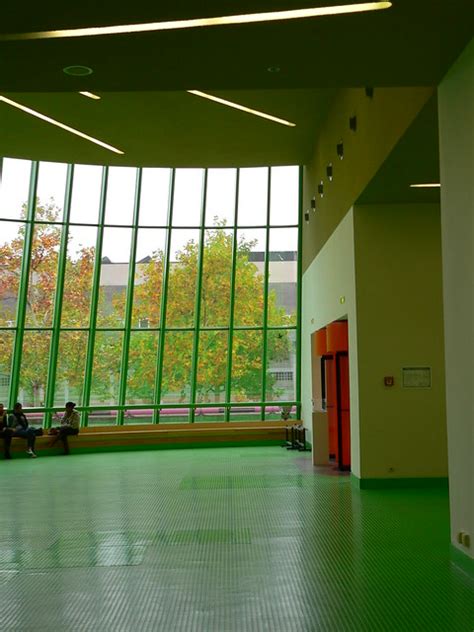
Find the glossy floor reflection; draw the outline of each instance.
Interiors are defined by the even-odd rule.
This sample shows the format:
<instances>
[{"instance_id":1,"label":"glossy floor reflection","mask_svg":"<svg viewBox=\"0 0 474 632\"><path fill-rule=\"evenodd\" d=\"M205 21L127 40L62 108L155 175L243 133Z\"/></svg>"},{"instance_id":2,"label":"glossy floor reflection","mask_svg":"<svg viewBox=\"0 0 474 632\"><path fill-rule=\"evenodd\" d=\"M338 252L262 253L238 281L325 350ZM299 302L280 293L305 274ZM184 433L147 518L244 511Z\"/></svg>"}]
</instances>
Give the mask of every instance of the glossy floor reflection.
<instances>
[{"instance_id":1,"label":"glossy floor reflection","mask_svg":"<svg viewBox=\"0 0 474 632\"><path fill-rule=\"evenodd\" d=\"M269 447L178 450L81 455L0 462L2 501L0 517L0 630L162 631L219 632L301 631L356 632L470 632L474 627L474 586L469 578L449 562L448 497L443 490L357 491L346 477L316 475L308 465L310 456Z\"/></svg>"}]
</instances>

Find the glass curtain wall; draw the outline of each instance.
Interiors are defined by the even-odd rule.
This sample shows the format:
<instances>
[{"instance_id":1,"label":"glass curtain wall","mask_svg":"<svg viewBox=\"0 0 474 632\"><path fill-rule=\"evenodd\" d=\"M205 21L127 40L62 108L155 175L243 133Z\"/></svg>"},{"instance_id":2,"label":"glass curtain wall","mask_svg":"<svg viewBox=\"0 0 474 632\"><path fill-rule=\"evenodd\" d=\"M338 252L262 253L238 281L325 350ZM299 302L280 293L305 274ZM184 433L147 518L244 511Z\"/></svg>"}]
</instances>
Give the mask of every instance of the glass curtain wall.
<instances>
[{"instance_id":1,"label":"glass curtain wall","mask_svg":"<svg viewBox=\"0 0 474 632\"><path fill-rule=\"evenodd\" d=\"M283 409L299 415L300 203L300 171L298 167L211 169L163 169L69 165L4 158L0 165L0 400L11 406L20 400L34 423L49 425L68 399L77 402L83 425L279 419Z\"/></svg>"}]
</instances>

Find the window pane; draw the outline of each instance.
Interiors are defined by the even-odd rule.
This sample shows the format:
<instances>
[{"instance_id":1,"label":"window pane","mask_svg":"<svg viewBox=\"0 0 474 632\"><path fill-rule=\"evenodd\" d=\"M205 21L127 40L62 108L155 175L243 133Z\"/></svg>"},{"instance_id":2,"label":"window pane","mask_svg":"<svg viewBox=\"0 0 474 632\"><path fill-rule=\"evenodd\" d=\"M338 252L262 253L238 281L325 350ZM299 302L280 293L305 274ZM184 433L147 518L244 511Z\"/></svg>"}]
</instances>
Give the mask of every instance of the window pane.
<instances>
[{"instance_id":1,"label":"window pane","mask_svg":"<svg viewBox=\"0 0 474 632\"><path fill-rule=\"evenodd\" d=\"M271 330L267 332L267 358L266 381L266 401L290 401L295 400L296 354L296 330Z\"/></svg>"},{"instance_id":2,"label":"window pane","mask_svg":"<svg viewBox=\"0 0 474 632\"><path fill-rule=\"evenodd\" d=\"M258 330L248 330L244 331L234 331L233 339L232 358L232 387L231 400L235 402L256 401L261 401L262 395L262 368L263 340L262 331Z\"/></svg>"},{"instance_id":3,"label":"window pane","mask_svg":"<svg viewBox=\"0 0 474 632\"><path fill-rule=\"evenodd\" d=\"M184 403L190 401L191 393L191 373L193 342L194 337L193 332L166 332L165 337L161 399L161 403Z\"/></svg>"},{"instance_id":4,"label":"window pane","mask_svg":"<svg viewBox=\"0 0 474 632\"><path fill-rule=\"evenodd\" d=\"M88 426L113 426L117 424L117 419L118 411L113 409L109 410L105 410L95 411L89 413L88 420Z\"/></svg>"},{"instance_id":5,"label":"window pane","mask_svg":"<svg viewBox=\"0 0 474 632\"><path fill-rule=\"evenodd\" d=\"M230 421L260 421L261 417L261 407L234 406L230 410Z\"/></svg>"},{"instance_id":6,"label":"window pane","mask_svg":"<svg viewBox=\"0 0 474 632\"><path fill-rule=\"evenodd\" d=\"M161 409L159 416L159 423L161 424L165 423L174 424L185 423L189 423L190 419L190 408L176 408L168 407Z\"/></svg>"},{"instance_id":7,"label":"window pane","mask_svg":"<svg viewBox=\"0 0 474 632\"><path fill-rule=\"evenodd\" d=\"M167 226L170 188L171 169L149 168L144 168L142 174L140 200L139 221L140 225L155 226Z\"/></svg>"},{"instance_id":8,"label":"window pane","mask_svg":"<svg viewBox=\"0 0 474 632\"><path fill-rule=\"evenodd\" d=\"M101 193L103 168L98 166L80 165L75 165L74 169L70 217L70 221L75 223L96 224L98 220Z\"/></svg>"},{"instance_id":9,"label":"window pane","mask_svg":"<svg viewBox=\"0 0 474 632\"><path fill-rule=\"evenodd\" d=\"M225 225L230 226L234 225L235 207L236 169L209 169L208 173L206 199L206 205L205 226Z\"/></svg>"},{"instance_id":10,"label":"window pane","mask_svg":"<svg viewBox=\"0 0 474 632\"><path fill-rule=\"evenodd\" d=\"M194 419L195 423L207 423L216 422L220 423L225 421L225 407L208 407L207 408L205 404L201 407L195 407L195 415Z\"/></svg>"},{"instance_id":11,"label":"window pane","mask_svg":"<svg viewBox=\"0 0 474 632\"><path fill-rule=\"evenodd\" d=\"M44 406L45 400L45 392L48 369L48 364L50 348L51 332L45 331L25 331L24 334L21 363L19 394L19 401L26 407L40 407Z\"/></svg>"},{"instance_id":12,"label":"window pane","mask_svg":"<svg viewBox=\"0 0 474 632\"><path fill-rule=\"evenodd\" d=\"M83 387L87 349L88 337L88 332L84 331L62 331L59 338L58 357L56 376L56 381L54 399L54 406L62 406L68 401L73 401L80 406L83 402Z\"/></svg>"},{"instance_id":13,"label":"window pane","mask_svg":"<svg viewBox=\"0 0 474 632\"><path fill-rule=\"evenodd\" d=\"M275 326L295 325L297 308L297 260L298 228L292 229L271 229L270 234L269 257L268 315L268 324Z\"/></svg>"},{"instance_id":14,"label":"window pane","mask_svg":"<svg viewBox=\"0 0 474 632\"><path fill-rule=\"evenodd\" d=\"M175 173L175 183L173 205L173 226L199 226L201 222L202 194L204 177L204 170L200 169L177 169Z\"/></svg>"},{"instance_id":15,"label":"window pane","mask_svg":"<svg viewBox=\"0 0 474 632\"><path fill-rule=\"evenodd\" d=\"M267 200L268 178L268 168L245 168L240 170L239 190L238 199L238 222L240 226L264 226L267 222Z\"/></svg>"},{"instance_id":16,"label":"window pane","mask_svg":"<svg viewBox=\"0 0 474 632\"><path fill-rule=\"evenodd\" d=\"M67 165L62 163L40 162L36 195L36 206L35 219L50 222L63 220L63 211L65 192L67 169Z\"/></svg>"},{"instance_id":17,"label":"window pane","mask_svg":"<svg viewBox=\"0 0 474 632\"><path fill-rule=\"evenodd\" d=\"M137 171L135 168L125 167L109 167L108 177L105 216L105 224L132 225L133 221L134 202Z\"/></svg>"},{"instance_id":18,"label":"window pane","mask_svg":"<svg viewBox=\"0 0 474 632\"><path fill-rule=\"evenodd\" d=\"M266 233L264 229L238 231L238 247L236 267L235 288L234 322L235 326L262 326L263 322L264 272L264 267Z\"/></svg>"},{"instance_id":19,"label":"window pane","mask_svg":"<svg viewBox=\"0 0 474 632\"><path fill-rule=\"evenodd\" d=\"M232 261L232 251L233 231L221 229L207 230L205 235L201 297L201 326L206 327L228 326L230 313L230 292Z\"/></svg>"},{"instance_id":20,"label":"window pane","mask_svg":"<svg viewBox=\"0 0 474 632\"><path fill-rule=\"evenodd\" d=\"M198 359L197 381L196 386L196 401L202 403L210 402L211 403L224 402L226 381L227 363L228 332L224 331L201 331L199 336Z\"/></svg>"},{"instance_id":21,"label":"window pane","mask_svg":"<svg viewBox=\"0 0 474 632\"><path fill-rule=\"evenodd\" d=\"M92 376L92 384L90 400L90 405L104 405L109 404L113 405L118 403L120 375L123 332L114 331L98 331L96 335L94 353L94 358Z\"/></svg>"},{"instance_id":22,"label":"window pane","mask_svg":"<svg viewBox=\"0 0 474 632\"><path fill-rule=\"evenodd\" d=\"M40 328L52 326L56 288L57 269L62 227L49 224L36 224L34 228L27 301L26 318L26 326Z\"/></svg>"},{"instance_id":23,"label":"window pane","mask_svg":"<svg viewBox=\"0 0 474 632\"><path fill-rule=\"evenodd\" d=\"M189 327L194 325L195 299L196 289L199 241L199 231L194 230L172 229L167 304L167 319L166 323L168 327Z\"/></svg>"},{"instance_id":24,"label":"window pane","mask_svg":"<svg viewBox=\"0 0 474 632\"><path fill-rule=\"evenodd\" d=\"M0 326L7 327L15 327L16 319L17 299L19 287L21 264L23 253L25 224L13 222L4 222L0 221Z\"/></svg>"},{"instance_id":25,"label":"window pane","mask_svg":"<svg viewBox=\"0 0 474 632\"><path fill-rule=\"evenodd\" d=\"M289 425L297 419L297 407L294 405L274 406L270 405L265 407L265 420L271 420L288 421Z\"/></svg>"},{"instance_id":26,"label":"window pane","mask_svg":"<svg viewBox=\"0 0 474 632\"><path fill-rule=\"evenodd\" d=\"M139 229L137 239L136 266L134 284L134 296L132 320L132 326L141 328L156 327L160 326L160 318L161 300L163 285L163 268L167 231L163 229Z\"/></svg>"},{"instance_id":27,"label":"window pane","mask_svg":"<svg viewBox=\"0 0 474 632\"><path fill-rule=\"evenodd\" d=\"M139 332L131 331L127 380L127 395L126 402L130 404L153 404L154 400L154 393L157 362L158 344L159 332L147 331Z\"/></svg>"},{"instance_id":28,"label":"window pane","mask_svg":"<svg viewBox=\"0 0 474 632\"><path fill-rule=\"evenodd\" d=\"M26 207L28 199L31 165L31 161L4 158L2 172L0 180L0 218L18 219L26 217Z\"/></svg>"},{"instance_id":29,"label":"window pane","mask_svg":"<svg viewBox=\"0 0 474 632\"><path fill-rule=\"evenodd\" d=\"M271 190L270 213L270 225L298 225L299 189L299 168L296 166L285 166L283 167L273 167L271 170Z\"/></svg>"},{"instance_id":30,"label":"window pane","mask_svg":"<svg viewBox=\"0 0 474 632\"><path fill-rule=\"evenodd\" d=\"M128 279L131 238L132 231L128 228L104 228L100 280L100 288L97 319L97 327L120 327L124 326L126 294Z\"/></svg>"},{"instance_id":31,"label":"window pane","mask_svg":"<svg viewBox=\"0 0 474 632\"><path fill-rule=\"evenodd\" d=\"M6 408L8 403L9 391L11 376L11 367L13 350L14 336L14 332L0 331L0 402L4 403Z\"/></svg>"},{"instance_id":32,"label":"window pane","mask_svg":"<svg viewBox=\"0 0 474 632\"><path fill-rule=\"evenodd\" d=\"M69 230L62 310L62 316L61 323L62 327L87 327L89 323L89 317L94 265L97 228L91 227L71 226Z\"/></svg>"}]
</instances>

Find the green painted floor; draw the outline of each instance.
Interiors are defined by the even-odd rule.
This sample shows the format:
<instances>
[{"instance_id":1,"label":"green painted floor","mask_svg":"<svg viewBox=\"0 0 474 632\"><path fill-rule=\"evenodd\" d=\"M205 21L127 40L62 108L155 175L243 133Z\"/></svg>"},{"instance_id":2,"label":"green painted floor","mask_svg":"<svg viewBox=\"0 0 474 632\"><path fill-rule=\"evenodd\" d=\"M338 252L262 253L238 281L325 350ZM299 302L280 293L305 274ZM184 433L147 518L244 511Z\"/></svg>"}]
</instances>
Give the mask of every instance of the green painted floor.
<instances>
[{"instance_id":1,"label":"green painted floor","mask_svg":"<svg viewBox=\"0 0 474 632\"><path fill-rule=\"evenodd\" d=\"M342 632L471 632L474 628L474 586L469 577L449 563L448 496L444 490L357 491L347 477L314 475L308 454L294 454L277 447L153 451L65 456L0 461L2 496L0 516L0 631L13 630L208 632L319 631Z\"/></svg>"}]
</instances>

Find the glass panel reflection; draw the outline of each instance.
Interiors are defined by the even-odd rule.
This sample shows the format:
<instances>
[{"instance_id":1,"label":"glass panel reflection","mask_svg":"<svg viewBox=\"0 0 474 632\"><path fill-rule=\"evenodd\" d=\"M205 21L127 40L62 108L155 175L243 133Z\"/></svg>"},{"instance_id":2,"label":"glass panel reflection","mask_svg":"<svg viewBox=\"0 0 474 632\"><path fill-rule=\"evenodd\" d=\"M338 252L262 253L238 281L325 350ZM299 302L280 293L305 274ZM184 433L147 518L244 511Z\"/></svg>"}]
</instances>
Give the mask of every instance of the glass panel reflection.
<instances>
[{"instance_id":1,"label":"glass panel reflection","mask_svg":"<svg viewBox=\"0 0 474 632\"><path fill-rule=\"evenodd\" d=\"M24 244L25 228L25 224L14 222L4 222L0 221L0 327L14 327L16 323L17 299L19 288Z\"/></svg>"},{"instance_id":2,"label":"glass panel reflection","mask_svg":"<svg viewBox=\"0 0 474 632\"><path fill-rule=\"evenodd\" d=\"M235 286L234 326L263 326L263 320L265 255L266 233L264 229L238 231L238 246L236 267Z\"/></svg>"},{"instance_id":3,"label":"glass panel reflection","mask_svg":"<svg viewBox=\"0 0 474 632\"><path fill-rule=\"evenodd\" d=\"M83 402L83 390L85 366L87 350L88 332L87 331L61 331L59 339L58 354L58 360L56 372L56 380L54 396L54 406L62 406L68 401L74 401L79 407Z\"/></svg>"},{"instance_id":4,"label":"glass panel reflection","mask_svg":"<svg viewBox=\"0 0 474 632\"><path fill-rule=\"evenodd\" d=\"M201 331L199 336L198 363L196 389L196 401L200 403L210 403L225 402L225 397L227 362L227 357L228 335L227 331Z\"/></svg>"},{"instance_id":5,"label":"glass panel reflection","mask_svg":"<svg viewBox=\"0 0 474 632\"><path fill-rule=\"evenodd\" d=\"M90 405L113 405L118 403L119 387L121 367L121 360L123 333L116 331L98 331L95 338L94 359L92 373L92 385L90 399Z\"/></svg>"},{"instance_id":6,"label":"glass panel reflection","mask_svg":"<svg viewBox=\"0 0 474 632\"><path fill-rule=\"evenodd\" d=\"M51 332L47 331L25 331L23 342L20 373L20 380L18 401L22 403L24 407L43 407L45 404L45 393L47 378L51 336Z\"/></svg>"},{"instance_id":7,"label":"glass panel reflection","mask_svg":"<svg viewBox=\"0 0 474 632\"><path fill-rule=\"evenodd\" d=\"M296 394L295 390L296 380L296 330L271 330L267 332L267 356L266 379L266 401L291 401L295 400Z\"/></svg>"},{"instance_id":8,"label":"glass panel reflection","mask_svg":"<svg viewBox=\"0 0 474 632\"><path fill-rule=\"evenodd\" d=\"M262 395L262 373L263 351L263 336L261 330L234 331L232 354L232 384L231 401L236 402L257 402L261 401Z\"/></svg>"},{"instance_id":9,"label":"glass panel reflection","mask_svg":"<svg viewBox=\"0 0 474 632\"><path fill-rule=\"evenodd\" d=\"M26 160L21 160L8 158L4 158L0 183L0 219L25 219L29 190L29 186L31 167L31 162Z\"/></svg>"},{"instance_id":10,"label":"glass panel reflection","mask_svg":"<svg viewBox=\"0 0 474 632\"><path fill-rule=\"evenodd\" d=\"M193 332L166 332L165 337L161 398L161 403L184 403L190 401L191 393L191 376L193 343L194 337ZM182 414L179 410L176 414L180 415ZM160 423L163 417L160 413Z\"/></svg>"}]
</instances>

